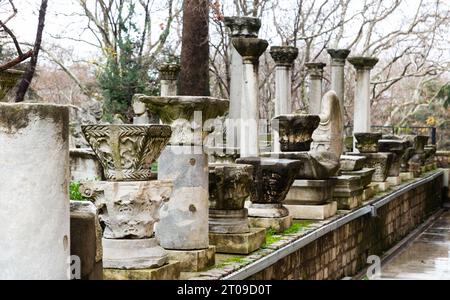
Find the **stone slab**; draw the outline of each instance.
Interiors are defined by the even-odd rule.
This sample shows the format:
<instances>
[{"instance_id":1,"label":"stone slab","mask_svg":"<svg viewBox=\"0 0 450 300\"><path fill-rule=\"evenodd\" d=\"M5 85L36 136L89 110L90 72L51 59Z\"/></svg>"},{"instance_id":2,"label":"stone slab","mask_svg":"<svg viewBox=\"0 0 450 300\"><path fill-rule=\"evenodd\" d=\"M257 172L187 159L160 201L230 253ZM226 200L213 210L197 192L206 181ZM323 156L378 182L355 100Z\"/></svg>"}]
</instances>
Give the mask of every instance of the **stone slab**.
<instances>
[{"instance_id":1,"label":"stone slab","mask_svg":"<svg viewBox=\"0 0 450 300\"><path fill-rule=\"evenodd\" d=\"M335 180L296 180L292 186L283 204L294 205L322 205L328 202L332 201L332 195L334 186L336 182Z\"/></svg>"},{"instance_id":2,"label":"stone slab","mask_svg":"<svg viewBox=\"0 0 450 300\"><path fill-rule=\"evenodd\" d=\"M336 215L337 211L337 202L334 201L323 205L286 205L286 206L295 220L324 220Z\"/></svg>"},{"instance_id":3,"label":"stone slab","mask_svg":"<svg viewBox=\"0 0 450 300\"><path fill-rule=\"evenodd\" d=\"M263 228L268 229L272 228L276 233L281 233L288 229L292 226L293 221L293 217L291 216L286 216L288 217L278 218L262 218L250 217L249 219L249 223L250 227L255 228Z\"/></svg>"},{"instance_id":4,"label":"stone slab","mask_svg":"<svg viewBox=\"0 0 450 300\"><path fill-rule=\"evenodd\" d=\"M352 210L358 207L362 204L363 200L363 195L361 194L357 196L356 196L340 198L334 198L334 199L337 203L337 208L340 210Z\"/></svg>"},{"instance_id":5,"label":"stone slab","mask_svg":"<svg viewBox=\"0 0 450 300\"><path fill-rule=\"evenodd\" d=\"M105 280L178 280L180 277L180 262L174 261L170 261L169 263L159 268L152 269L134 270L107 269L104 269L103 274Z\"/></svg>"},{"instance_id":6,"label":"stone slab","mask_svg":"<svg viewBox=\"0 0 450 300\"><path fill-rule=\"evenodd\" d=\"M252 228L249 233L239 234L221 234L211 233L209 234L210 244L216 246L216 253L233 254L241 254L246 255L251 253L259 249L264 243L266 239L266 228Z\"/></svg>"},{"instance_id":7,"label":"stone slab","mask_svg":"<svg viewBox=\"0 0 450 300\"><path fill-rule=\"evenodd\" d=\"M374 187L372 186L368 186L368 187L364 189L362 197L363 197L363 202L370 200L371 198L375 196L376 193Z\"/></svg>"},{"instance_id":8,"label":"stone slab","mask_svg":"<svg viewBox=\"0 0 450 300\"><path fill-rule=\"evenodd\" d=\"M373 184L378 187L378 192L384 192L388 191L391 186L392 185L388 182L377 182Z\"/></svg>"},{"instance_id":9,"label":"stone slab","mask_svg":"<svg viewBox=\"0 0 450 300\"><path fill-rule=\"evenodd\" d=\"M380 189L379 185L375 183L371 183L368 187L373 189L374 193L376 194L380 192L381 192Z\"/></svg>"},{"instance_id":10,"label":"stone slab","mask_svg":"<svg viewBox=\"0 0 450 300\"><path fill-rule=\"evenodd\" d=\"M180 266L181 272L198 272L208 268L215 265L215 259L216 247L210 245L208 249L183 251L171 250L167 250L170 261L171 260L180 262Z\"/></svg>"},{"instance_id":11,"label":"stone slab","mask_svg":"<svg viewBox=\"0 0 450 300\"><path fill-rule=\"evenodd\" d=\"M357 156L343 155L340 157L340 161L341 167L340 166L341 171L357 171L362 170L367 159L363 156Z\"/></svg>"},{"instance_id":12,"label":"stone slab","mask_svg":"<svg viewBox=\"0 0 450 300\"><path fill-rule=\"evenodd\" d=\"M401 173L400 174L401 179L402 177L402 181L410 181L414 179L414 173L412 172L403 172Z\"/></svg>"},{"instance_id":13,"label":"stone slab","mask_svg":"<svg viewBox=\"0 0 450 300\"><path fill-rule=\"evenodd\" d=\"M392 186L398 186L402 183L402 179L399 175L398 177L389 177L387 178L387 182Z\"/></svg>"}]
</instances>

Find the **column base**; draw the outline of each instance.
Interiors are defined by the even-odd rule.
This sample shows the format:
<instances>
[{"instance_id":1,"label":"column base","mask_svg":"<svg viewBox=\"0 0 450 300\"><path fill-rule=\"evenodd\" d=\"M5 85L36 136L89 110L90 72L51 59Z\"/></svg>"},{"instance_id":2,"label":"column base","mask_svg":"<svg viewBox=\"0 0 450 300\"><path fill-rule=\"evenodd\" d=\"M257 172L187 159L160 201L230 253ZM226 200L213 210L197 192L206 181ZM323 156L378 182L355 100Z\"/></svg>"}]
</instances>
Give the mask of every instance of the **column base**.
<instances>
[{"instance_id":1,"label":"column base","mask_svg":"<svg viewBox=\"0 0 450 300\"><path fill-rule=\"evenodd\" d=\"M403 181L410 181L414 179L414 173L412 172L402 172L401 174L400 172L400 176L402 180Z\"/></svg>"},{"instance_id":2,"label":"column base","mask_svg":"<svg viewBox=\"0 0 450 300\"><path fill-rule=\"evenodd\" d=\"M251 228L261 228L270 229L270 228L276 232L277 233L281 233L285 231L291 227L293 222L293 220L292 216L285 216L287 217L271 218L249 217L249 224Z\"/></svg>"},{"instance_id":3,"label":"column base","mask_svg":"<svg viewBox=\"0 0 450 300\"><path fill-rule=\"evenodd\" d=\"M169 263L161 267L152 269L132 270L108 269L103 269L103 274L104 280L178 280L180 277L180 263L176 261L170 261Z\"/></svg>"},{"instance_id":4,"label":"column base","mask_svg":"<svg viewBox=\"0 0 450 300\"><path fill-rule=\"evenodd\" d=\"M325 220L336 215L338 207L337 202L334 201L329 203L321 205L288 205L286 206L292 216L296 220Z\"/></svg>"},{"instance_id":5,"label":"column base","mask_svg":"<svg viewBox=\"0 0 450 300\"><path fill-rule=\"evenodd\" d=\"M391 186L391 184L389 182L385 181L386 182L377 182L373 183L373 186L376 186L376 190L379 192L384 192L388 191Z\"/></svg>"},{"instance_id":6,"label":"column base","mask_svg":"<svg viewBox=\"0 0 450 300\"><path fill-rule=\"evenodd\" d=\"M281 204L262 204L252 203L249 209L248 210L248 214L250 217L257 218L283 218L288 216L289 215L289 211Z\"/></svg>"},{"instance_id":7,"label":"column base","mask_svg":"<svg viewBox=\"0 0 450 300\"><path fill-rule=\"evenodd\" d=\"M208 249L194 250L167 250L170 260L172 260L180 262L180 268L181 272L199 272L215 265L215 259L216 247L211 245Z\"/></svg>"},{"instance_id":8,"label":"column base","mask_svg":"<svg viewBox=\"0 0 450 300\"><path fill-rule=\"evenodd\" d=\"M375 196L376 192L374 187L370 185L364 189L362 197L363 201L364 202L369 200L373 197Z\"/></svg>"},{"instance_id":9,"label":"column base","mask_svg":"<svg viewBox=\"0 0 450 300\"><path fill-rule=\"evenodd\" d=\"M248 209L236 210L213 210L209 209L209 233L222 234L234 234L245 233L249 232L248 217Z\"/></svg>"},{"instance_id":10,"label":"column base","mask_svg":"<svg viewBox=\"0 0 450 300\"><path fill-rule=\"evenodd\" d=\"M265 243L266 237L266 229L262 228L252 228L249 233L237 234L224 234L210 233L209 236L210 244L216 246L216 253L233 254L238 254L247 255L259 249Z\"/></svg>"},{"instance_id":11,"label":"column base","mask_svg":"<svg viewBox=\"0 0 450 300\"><path fill-rule=\"evenodd\" d=\"M161 267L167 263L169 259L168 256L167 251L160 247L156 238L149 239L125 240L105 239L102 240L103 248L103 264L104 268L109 269L133 270L138 269L149 269Z\"/></svg>"},{"instance_id":12,"label":"column base","mask_svg":"<svg viewBox=\"0 0 450 300\"><path fill-rule=\"evenodd\" d=\"M334 199L337 203L337 208L340 210L352 210L360 206L362 206L361 205L363 201L363 194L360 194L360 195L343 198L334 198Z\"/></svg>"},{"instance_id":13,"label":"column base","mask_svg":"<svg viewBox=\"0 0 450 300\"><path fill-rule=\"evenodd\" d=\"M387 178L387 182L392 186L397 186L401 185L402 181L402 179L399 175L398 177L389 177Z\"/></svg>"}]
</instances>

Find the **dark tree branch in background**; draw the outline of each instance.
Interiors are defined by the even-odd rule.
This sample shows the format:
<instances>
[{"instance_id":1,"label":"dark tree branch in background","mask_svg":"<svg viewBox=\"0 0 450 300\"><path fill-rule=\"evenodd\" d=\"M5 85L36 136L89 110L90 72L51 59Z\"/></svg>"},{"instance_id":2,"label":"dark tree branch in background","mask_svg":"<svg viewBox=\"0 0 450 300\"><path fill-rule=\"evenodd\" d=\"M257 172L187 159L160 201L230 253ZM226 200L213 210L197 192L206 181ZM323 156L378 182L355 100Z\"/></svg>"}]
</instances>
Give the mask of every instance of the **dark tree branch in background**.
<instances>
[{"instance_id":1,"label":"dark tree branch in background","mask_svg":"<svg viewBox=\"0 0 450 300\"><path fill-rule=\"evenodd\" d=\"M23 102L26 94L30 86L32 80L34 76L36 69L40 47L41 47L43 31L44 31L46 14L48 2L48 0L42 0L39 12L39 19L36 37L33 52L30 63L19 85L16 95L16 102Z\"/></svg>"}]
</instances>

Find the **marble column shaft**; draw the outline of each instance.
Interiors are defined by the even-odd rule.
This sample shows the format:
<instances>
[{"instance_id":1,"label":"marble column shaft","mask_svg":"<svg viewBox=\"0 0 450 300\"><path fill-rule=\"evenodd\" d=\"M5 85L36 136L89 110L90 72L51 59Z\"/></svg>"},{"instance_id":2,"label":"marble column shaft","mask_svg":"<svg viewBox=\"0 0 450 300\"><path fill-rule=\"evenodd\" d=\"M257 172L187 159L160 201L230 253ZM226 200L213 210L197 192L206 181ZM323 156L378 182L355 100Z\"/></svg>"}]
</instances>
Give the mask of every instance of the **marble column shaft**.
<instances>
[{"instance_id":1,"label":"marble column shaft","mask_svg":"<svg viewBox=\"0 0 450 300\"><path fill-rule=\"evenodd\" d=\"M350 53L350 50L344 49L327 49L328 52L331 58L331 89L336 92L337 97L338 96L341 106L341 110L342 120L344 120L345 112L344 113L345 97L345 66L346 60Z\"/></svg>"},{"instance_id":2,"label":"marble column shaft","mask_svg":"<svg viewBox=\"0 0 450 300\"><path fill-rule=\"evenodd\" d=\"M319 115L321 112L321 103L323 92L323 88L322 84L324 68L325 68L326 64L322 63L307 63L306 65L309 75L310 84L309 101L309 113L313 115Z\"/></svg>"}]
</instances>

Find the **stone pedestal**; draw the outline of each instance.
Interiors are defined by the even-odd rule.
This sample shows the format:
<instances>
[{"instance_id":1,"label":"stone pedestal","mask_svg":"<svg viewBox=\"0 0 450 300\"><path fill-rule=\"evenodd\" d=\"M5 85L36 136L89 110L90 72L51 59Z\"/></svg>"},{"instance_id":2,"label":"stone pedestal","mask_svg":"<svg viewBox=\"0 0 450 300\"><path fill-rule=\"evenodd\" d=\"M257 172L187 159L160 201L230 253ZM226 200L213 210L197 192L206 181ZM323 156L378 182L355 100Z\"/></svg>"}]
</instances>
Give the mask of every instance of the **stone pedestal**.
<instances>
[{"instance_id":1,"label":"stone pedestal","mask_svg":"<svg viewBox=\"0 0 450 300\"><path fill-rule=\"evenodd\" d=\"M401 140L379 140L379 152L389 152L393 153L393 157L392 161L391 166L388 172L388 176L392 178L399 177L401 170L401 159L404 155L408 147L408 142ZM397 185L399 184L394 184Z\"/></svg>"},{"instance_id":2,"label":"stone pedestal","mask_svg":"<svg viewBox=\"0 0 450 300\"><path fill-rule=\"evenodd\" d=\"M371 132L371 71L378 62L378 58L366 57L351 57L347 60L356 68L356 86L355 90L354 113L354 132Z\"/></svg>"},{"instance_id":3,"label":"stone pedestal","mask_svg":"<svg viewBox=\"0 0 450 300\"><path fill-rule=\"evenodd\" d=\"M307 69L309 76L310 85L309 98L309 114L313 115L317 115L321 113L321 104L323 92L323 88L322 84L324 68L326 67L326 63L307 63L305 65Z\"/></svg>"},{"instance_id":4,"label":"stone pedestal","mask_svg":"<svg viewBox=\"0 0 450 300\"><path fill-rule=\"evenodd\" d=\"M45 104L12 104L0 103L0 191L0 280L69 280L70 234L70 205L68 191L68 184L70 180L69 167L69 112L68 107Z\"/></svg>"},{"instance_id":5,"label":"stone pedestal","mask_svg":"<svg viewBox=\"0 0 450 300\"><path fill-rule=\"evenodd\" d=\"M295 60L298 56L298 47L283 46L281 47L271 47L270 53L276 64L276 86L275 109L275 116L285 115L291 113L292 99L291 101L292 89L292 73L291 69ZM273 130L272 134L273 146L273 151L277 152L281 151L281 147L277 130Z\"/></svg>"},{"instance_id":6,"label":"stone pedestal","mask_svg":"<svg viewBox=\"0 0 450 300\"><path fill-rule=\"evenodd\" d=\"M265 243L266 239L266 229L262 228L253 228L247 233L226 234L214 233L209 233L210 244L216 246L216 253L232 254L236 254L247 255L259 249Z\"/></svg>"},{"instance_id":7,"label":"stone pedestal","mask_svg":"<svg viewBox=\"0 0 450 300\"><path fill-rule=\"evenodd\" d=\"M285 231L291 227L293 223L293 217L289 215L288 216L282 217L264 218L254 217L250 217L249 220L249 224L251 228L260 228L271 229L275 232L277 233L281 233Z\"/></svg>"},{"instance_id":8,"label":"stone pedestal","mask_svg":"<svg viewBox=\"0 0 450 300\"><path fill-rule=\"evenodd\" d=\"M385 181L386 182L375 182L374 181L373 186L377 192L384 192L388 191L391 187L391 184L389 182Z\"/></svg>"},{"instance_id":9,"label":"stone pedestal","mask_svg":"<svg viewBox=\"0 0 450 300\"><path fill-rule=\"evenodd\" d=\"M387 181L390 185L391 186L395 186L393 187L401 185L402 181L402 179L399 174L399 176L395 177L391 176L393 177L389 177L388 176Z\"/></svg>"},{"instance_id":10,"label":"stone pedestal","mask_svg":"<svg viewBox=\"0 0 450 300\"><path fill-rule=\"evenodd\" d=\"M341 116L344 121L345 89L345 65L347 57L350 55L350 50L346 49L326 49L331 58L331 90L335 91L340 101L341 107Z\"/></svg>"},{"instance_id":11,"label":"stone pedestal","mask_svg":"<svg viewBox=\"0 0 450 300\"><path fill-rule=\"evenodd\" d=\"M340 158L340 169L343 173L344 172L358 171L363 169L366 159L364 156L358 156L342 155Z\"/></svg>"},{"instance_id":12,"label":"stone pedestal","mask_svg":"<svg viewBox=\"0 0 450 300\"><path fill-rule=\"evenodd\" d=\"M230 102L229 119L233 121L235 125L241 118L241 103L243 95L243 60L231 41L229 47L230 51ZM230 41L234 38L257 38L261 25L261 20L257 18L247 17L240 17L237 16L233 17L225 17L224 23L229 30ZM234 126L227 129L227 146L240 147L240 126ZM231 134L231 130L234 130L233 134Z\"/></svg>"},{"instance_id":13,"label":"stone pedestal","mask_svg":"<svg viewBox=\"0 0 450 300\"><path fill-rule=\"evenodd\" d=\"M72 256L78 256L81 261L81 280L103 280L103 265L102 261L103 257L102 238L102 229L98 220L96 207L93 203L86 201L70 201L70 233L71 239L70 244L70 252Z\"/></svg>"},{"instance_id":14,"label":"stone pedestal","mask_svg":"<svg viewBox=\"0 0 450 300\"><path fill-rule=\"evenodd\" d=\"M333 191L333 198L338 204L338 210L351 210L361 205L363 200L363 192L364 186L362 183L361 177L357 176L347 176L343 175L336 178L336 185Z\"/></svg>"},{"instance_id":15,"label":"stone pedestal","mask_svg":"<svg viewBox=\"0 0 450 300\"><path fill-rule=\"evenodd\" d=\"M176 261L170 261L165 265L158 268L135 270L107 269L104 269L104 279L107 280L164 280L178 280L180 277L180 262Z\"/></svg>"},{"instance_id":16,"label":"stone pedestal","mask_svg":"<svg viewBox=\"0 0 450 300\"><path fill-rule=\"evenodd\" d=\"M364 169L357 171L341 171L341 175L348 176L357 176L361 178L361 183L362 187L367 187L372 181L372 179L376 171L375 169L371 168L364 168Z\"/></svg>"},{"instance_id":17,"label":"stone pedestal","mask_svg":"<svg viewBox=\"0 0 450 300\"><path fill-rule=\"evenodd\" d=\"M237 51L242 57L243 61L243 70L242 89L243 91L241 104L240 133L240 139L241 157L247 157L258 156L260 152L259 149L259 91L259 58L266 50L268 46L268 42L265 40L254 38L233 38L232 41L233 45Z\"/></svg>"},{"instance_id":18,"label":"stone pedestal","mask_svg":"<svg viewBox=\"0 0 450 300\"><path fill-rule=\"evenodd\" d=\"M70 149L70 161L71 181L75 181L79 182L81 181L98 180L102 180L103 176L103 171L101 163L100 163L92 150L88 149Z\"/></svg>"},{"instance_id":19,"label":"stone pedestal","mask_svg":"<svg viewBox=\"0 0 450 300\"><path fill-rule=\"evenodd\" d=\"M204 249L186 251L168 250L167 252L170 260L174 261L178 261L180 263L179 267L182 272L199 272L215 265L215 256L216 250L215 246L209 246L208 248Z\"/></svg>"},{"instance_id":20,"label":"stone pedestal","mask_svg":"<svg viewBox=\"0 0 450 300\"><path fill-rule=\"evenodd\" d=\"M401 180L407 182L405 181L410 181L414 179L414 173L410 172L401 172L400 174Z\"/></svg>"},{"instance_id":21,"label":"stone pedestal","mask_svg":"<svg viewBox=\"0 0 450 300\"><path fill-rule=\"evenodd\" d=\"M162 64L158 69L160 73L161 92L161 96L176 96L177 94L177 80L181 69L180 65L174 63L171 63L167 64Z\"/></svg>"},{"instance_id":22,"label":"stone pedestal","mask_svg":"<svg viewBox=\"0 0 450 300\"><path fill-rule=\"evenodd\" d=\"M322 205L285 205L294 219L299 220L325 220L336 215L338 207L337 202L333 201Z\"/></svg>"},{"instance_id":23,"label":"stone pedestal","mask_svg":"<svg viewBox=\"0 0 450 300\"><path fill-rule=\"evenodd\" d=\"M370 185L366 187L365 187L363 191L363 202L365 202L369 200L375 196L376 192L374 186Z\"/></svg>"},{"instance_id":24,"label":"stone pedestal","mask_svg":"<svg viewBox=\"0 0 450 300\"><path fill-rule=\"evenodd\" d=\"M375 169L375 173L374 173L372 178L372 182L380 183L381 182L385 182L388 176L388 171L389 171L393 156L392 153L348 153L347 155L363 156L367 159L364 165L365 168Z\"/></svg>"}]
</instances>

